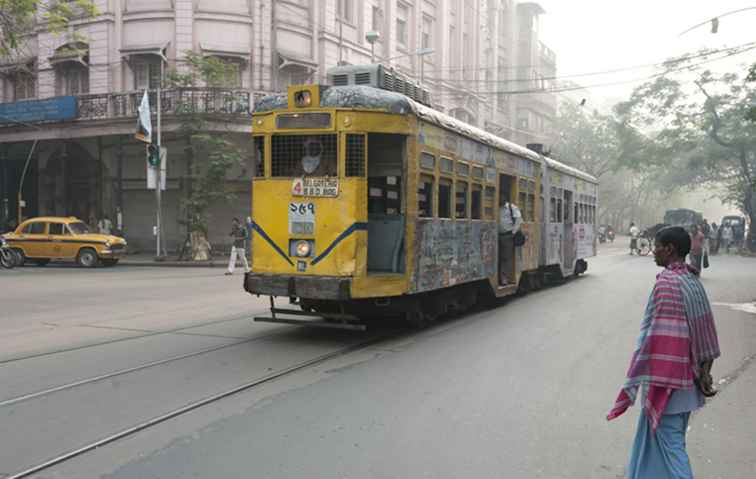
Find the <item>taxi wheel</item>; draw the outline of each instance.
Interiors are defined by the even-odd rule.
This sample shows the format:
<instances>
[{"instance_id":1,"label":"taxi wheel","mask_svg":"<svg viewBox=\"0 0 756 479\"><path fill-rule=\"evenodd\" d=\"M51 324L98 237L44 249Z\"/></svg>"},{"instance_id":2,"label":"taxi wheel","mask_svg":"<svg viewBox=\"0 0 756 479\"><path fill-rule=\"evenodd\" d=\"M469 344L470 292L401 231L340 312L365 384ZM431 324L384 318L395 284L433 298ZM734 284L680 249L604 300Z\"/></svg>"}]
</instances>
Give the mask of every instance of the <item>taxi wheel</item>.
<instances>
[{"instance_id":1,"label":"taxi wheel","mask_svg":"<svg viewBox=\"0 0 756 479\"><path fill-rule=\"evenodd\" d=\"M15 254L15 266L23 266L26 260L25 256L22 250L14 248L14 249L10 250Z\"/></svg>"},{"instance_id":2,"label":"taxi wheel","mask_svg":"<svg viewBox=\"0 0 756 479\"><path fill-rule=\"evenodd\" d=\"M96 251L90 248L85 248L79 251L77 258L77 262L81 267L91 268L97 266L98 260L97 256Z\"/></svg>"}]
</instances>

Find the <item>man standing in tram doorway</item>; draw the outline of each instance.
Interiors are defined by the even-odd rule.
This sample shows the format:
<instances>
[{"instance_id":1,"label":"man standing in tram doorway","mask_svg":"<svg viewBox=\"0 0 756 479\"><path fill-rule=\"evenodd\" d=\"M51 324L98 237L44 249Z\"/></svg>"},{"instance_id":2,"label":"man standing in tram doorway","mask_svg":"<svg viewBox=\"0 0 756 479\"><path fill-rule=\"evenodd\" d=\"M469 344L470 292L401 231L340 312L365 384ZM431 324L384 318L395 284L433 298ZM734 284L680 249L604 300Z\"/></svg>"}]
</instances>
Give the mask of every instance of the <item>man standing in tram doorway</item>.
<instances>
[{"instance_id":1,"label":"man standing in tram doorway","mask_svg":"<svg viewBox=\"0 0 756 479\"><path fill-rule=\"evenodd\" d=\"M514 239L516 234L520 233L522 222L522 217L520 209L514 204L506 200L500 207L499 236L499 261L500 283L503 286L515 282L514 259L515 261L515 243Z\"/></svg>"},{"instance_id":2,"label":"man standing in tram doorway","mask_svg":"<svg viewBox=\"0 0 756 479\"><path fill-rule=\"evenodd\" d=\"M234 218L232 221L232 229L229 235L233 237L233 244L231 250L228 266L228 269L225 275L232 275L236 265L237 255L240 256L246 272L249 272L250 270L247 260L245 248L245 244L248 237L247 229L240 226L240 222L239 218Z\"/></svg>"},{"instance_id":3,"label":"man standing in tram doorway","mask_svg":"<svg viewBox=\"0 0 756 479\"><path fill-rule=\"evenodd\" d=\"M714 360L721 355L712 311L705 291L696 271L684 262L691 247L691 239L687 231L680 227L667 227L656 233L654 255L656 263L665 269L657 277L642 320L640 332L624 384L607 419L611 420L621 415L634 404L639 393L642 407L626 476L627 479L692 479L693 475L687 451L685 439L690 413L704 406L704 398L716 394L710 372Z\"/></svg>"}]
</instances>

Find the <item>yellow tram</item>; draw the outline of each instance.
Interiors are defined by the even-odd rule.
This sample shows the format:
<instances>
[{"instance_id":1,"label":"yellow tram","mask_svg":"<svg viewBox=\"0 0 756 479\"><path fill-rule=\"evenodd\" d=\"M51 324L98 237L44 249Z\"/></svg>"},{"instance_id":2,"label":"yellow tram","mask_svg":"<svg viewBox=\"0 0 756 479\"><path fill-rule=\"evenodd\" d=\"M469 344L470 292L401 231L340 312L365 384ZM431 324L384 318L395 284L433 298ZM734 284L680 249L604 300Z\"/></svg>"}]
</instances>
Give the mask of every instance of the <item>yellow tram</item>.
<instances>
[{"instance_id":1,"label":"yellow tram","mask_svg":"<svg viewBox=\"0 0 756 479\"><path fill-rule=\"evenodd\" d=\"M252 294L271 296L272 317L255 319L298 324L306 314L316 318L315 324L358 328L357 319L400 312L415 322L428 321L450 310L465 310L485 295L498 297L515 294L527 275L545 271L542 259L542 219L544 215L542 181L545 158L535 152L471 126L400 94L362 85L333 86L305 85L289 87L288 94L268 97L259 102L253 116L253 140L257 173L253 181L251 271L245 277L245 290ZM499 251L498 222L500 205L508 199L521 208L526 244L509 252ZM272 297L287 297L302 310L275 309ZM513 261L499 262L499 254L512 254Z\"/></svg>"}]
</instances>

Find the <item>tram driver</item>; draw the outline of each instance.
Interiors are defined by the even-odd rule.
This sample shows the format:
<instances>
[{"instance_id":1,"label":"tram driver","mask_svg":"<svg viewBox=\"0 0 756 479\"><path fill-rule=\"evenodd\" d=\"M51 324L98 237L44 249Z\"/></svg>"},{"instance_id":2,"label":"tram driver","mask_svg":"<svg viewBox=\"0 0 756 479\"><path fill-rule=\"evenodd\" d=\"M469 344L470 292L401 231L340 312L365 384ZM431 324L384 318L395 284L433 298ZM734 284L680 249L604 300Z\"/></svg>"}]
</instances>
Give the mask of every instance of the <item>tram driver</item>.
<instances>
[{"instance_id":1,"label":"tram driver","mask_svg":"<svg viewBox=\"0 0 756 479\"><path fill-rule=\"evenodd\" d=\"M499 261L500 283L503 286L515 282L515 267L514 269L515 247L514 236L521 230L522 220L522 215L520 209L514 204L506 200L500 207L499 228Z\"/></svg>"}]
</instances>

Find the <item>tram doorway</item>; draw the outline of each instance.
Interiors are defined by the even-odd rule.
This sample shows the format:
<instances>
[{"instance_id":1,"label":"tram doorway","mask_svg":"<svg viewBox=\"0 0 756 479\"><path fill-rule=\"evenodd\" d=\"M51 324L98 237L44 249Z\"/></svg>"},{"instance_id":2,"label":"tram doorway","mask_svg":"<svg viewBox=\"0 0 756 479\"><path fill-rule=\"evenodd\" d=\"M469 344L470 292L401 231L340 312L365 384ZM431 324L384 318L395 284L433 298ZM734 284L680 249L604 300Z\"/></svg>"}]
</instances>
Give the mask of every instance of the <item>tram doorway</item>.
<instances>
[{"instance_id":1,"label":"tram doorway","mask_svg":"<svg viewBox=\"0 0 756 479\"><path fill-rule=\"evenodd\" d=\"M513 238L513 234L509 232L502 234L502 219L513 221L513 210L509 208L509 204L513 203L514 193L515 177L509 175L499 174L499 236L498 278L500 286L512 285L516 283L516 253Z\"/></svg>"},{"instance_id":2,"label":"tram doorway","mask_svg":"<svg viewBox=\"0 0 756 479\"><path fill-rule=\"evenodd\" d=\"M368 273L403 273L405 269L405 200L404 196L407 148L407 136L392 134L368 134L368 173L367 196L368 220L368 250L367 267Z\"/></svg>"}]
</instances>

